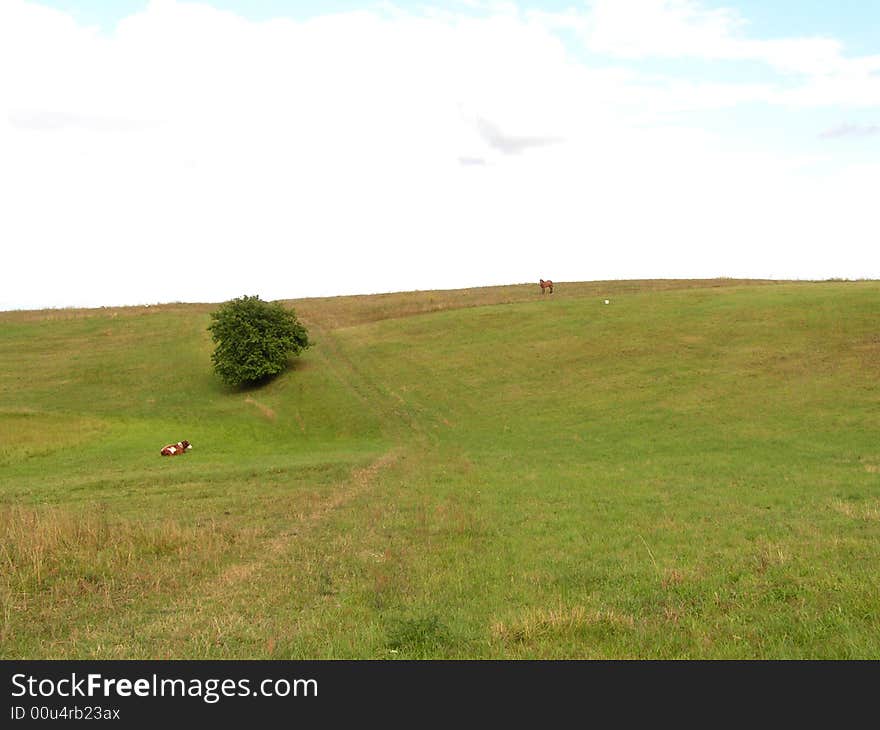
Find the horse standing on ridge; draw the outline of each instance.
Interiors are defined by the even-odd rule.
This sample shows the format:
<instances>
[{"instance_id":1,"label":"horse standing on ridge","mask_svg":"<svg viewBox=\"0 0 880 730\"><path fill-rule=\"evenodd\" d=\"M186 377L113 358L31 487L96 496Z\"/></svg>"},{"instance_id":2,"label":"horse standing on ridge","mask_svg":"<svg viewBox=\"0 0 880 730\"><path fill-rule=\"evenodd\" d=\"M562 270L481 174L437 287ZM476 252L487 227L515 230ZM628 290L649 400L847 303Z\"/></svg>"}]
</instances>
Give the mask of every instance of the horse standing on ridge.
<instances>
[{"instance_id":1,"label":"horse standing on ridge","mask_svg":"<svg viewBox=\"0 0 880 730\"><path fill-rule=\"evenodd\" d=\"M549 288L550 293L553 294L553 282L550 280L546 280L540 279L539 284L541 288L542 294L544 294L545 290Z\"/></svg>"}]
</instances>

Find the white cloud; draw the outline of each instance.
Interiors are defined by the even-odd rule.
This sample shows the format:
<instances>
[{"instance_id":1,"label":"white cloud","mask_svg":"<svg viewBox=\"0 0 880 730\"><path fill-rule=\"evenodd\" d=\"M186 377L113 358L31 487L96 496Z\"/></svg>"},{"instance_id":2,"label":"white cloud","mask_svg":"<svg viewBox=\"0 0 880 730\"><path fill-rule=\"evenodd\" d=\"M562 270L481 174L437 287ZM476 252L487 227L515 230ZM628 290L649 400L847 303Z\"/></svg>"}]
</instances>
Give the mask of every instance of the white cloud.
<instances>
[{"instance_id":1,"label":"white cloud","mask_svg":"<svg viewBox=\"0 0 880 730\"><path fill-rule=\"evenodd\" d=\"M392 11L339 14L301 22L282 20L255 23L208 7L163 0L126 19L109 35L78 26L67 15L17 0L0 3L0 240L10 243L0 278L0 308L169 301L216 301L250 292L269 298L530 281L540 276L563 280L645 276L878 276L878 255L857 248L870 243L871 213L861 189L875 171L835 169L833 179L741 139L721 139L692 126L669 127L654 123L666 112L780 101L781 91L771 78L760 84L714 84L643 77L631 70L583 65L567 49L554 29L583 26L585 17L610 54L624 26L603 2L594 13L524 14L508 7L483 19ZM718 44L747 52L739 17L701 10L692 2L645 5L695 53L711 53ZM663 54L665 48L631 30L623 49ZM873 66L865 59L842 66L860 84ZM781 66L798 57L774 45Z\"/></svg>"},{"instance_id":2,"label":"white cloud","mask_svg":"<svg viewBox=\"0 0 880 730\"><path fill-rule=\"evenodd\" d=\"M853 138L865 138L880 135L880 124L864 125L845 123L825 130L819 136L824 139Z\"/></svg>"},{"instance_id":3,"label":"white cloud","mask_svg":"<svg viewBox=\"0 0 880 730\"><path fill-rule=\"evenodd\" d=\"M880 104L880 55L853 58L845 56L841 42L832 37L755 38L748 36L748 21L734 10L722 8L708 9L695 0L592 0L590 14L566 14L566 25L578 31L592 50L617 58L630 59L668 58L739 62L748 61L763 63L771 70L791 77L780 77L773 94L762 94L769 103L803 106L828 106L842 104L865 107ZM731 84L729 91L733 96L742 91Z\"/></svg>"},{"instance_id":4,"label":"white cloud","mask_svg":"<svg viewBox=\"0 0 880 730\"><path fill-rule=\"evenodd\" d=\"M678 57L695 56L707 58L725 57L730 53L734 34L745 22L735 13L726 9L708 10L689 0L595 0L591 5L592 12L579 25L592 49L620 57L637 58L652 56Z\"/></svg>"},{"instance_id":5,"label":"white cloud","mask_svg":"<svg viewBox=\"0 0 880 730\"><path fill-rule=\"evenodd\" d=\"M747 37L748 22L734 10L725 8L709 9L694 0L594 0L591 4L592 11L578 26L592 49L615 56L629 58L659 57L728 60L759 60L783 70L810 74L831 72L842 65L840 42L831 38L755 39Z\"/></svg>"}]
</instances>

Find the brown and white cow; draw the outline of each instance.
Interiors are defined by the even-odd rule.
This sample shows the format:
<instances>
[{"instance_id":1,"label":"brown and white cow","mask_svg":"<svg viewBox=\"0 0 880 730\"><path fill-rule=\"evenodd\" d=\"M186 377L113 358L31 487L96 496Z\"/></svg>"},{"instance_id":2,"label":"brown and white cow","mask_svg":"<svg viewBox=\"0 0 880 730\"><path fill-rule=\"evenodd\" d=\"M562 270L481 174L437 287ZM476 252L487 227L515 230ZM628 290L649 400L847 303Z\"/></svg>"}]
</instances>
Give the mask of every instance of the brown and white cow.
<instances>
[{"instance_id":1,"label":"brown and white cow","mask_svg":"<svg viewBox=\"0 0 880 730\"><path fill-rule=\"evenodd\" d=\"M161 449L160 454L164 456L172 456L182 454L192 449L192 446L186 439L175 444L167 445Z\"/></svg>"}]
</instances>

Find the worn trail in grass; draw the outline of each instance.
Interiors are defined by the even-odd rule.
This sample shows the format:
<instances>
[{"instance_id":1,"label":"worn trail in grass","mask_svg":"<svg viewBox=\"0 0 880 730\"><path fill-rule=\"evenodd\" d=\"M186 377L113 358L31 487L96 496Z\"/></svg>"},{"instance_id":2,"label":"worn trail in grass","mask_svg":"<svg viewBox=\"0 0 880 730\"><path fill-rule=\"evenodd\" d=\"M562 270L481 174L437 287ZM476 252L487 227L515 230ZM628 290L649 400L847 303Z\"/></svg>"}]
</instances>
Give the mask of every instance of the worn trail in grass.
<instances>
[{"instance_id":1,"label":"worn trail in grass","mask_svg":"<svg viewBox=\"0 0 880 730\"><path fill-rule=\"evenodd\" d=\"M3 656L397 658L470 657L879 657L880 507L878 284L871 282L781 283L714 281L561 284L552 297L525 286L293 302L318 343L291 371L259 391L226 391L210 374L207 304L62 313L0 313L0 514L4 565L0 643ZM159 445L188 437L197 447L183 459L159 459Z\"/></svg>"}]
</instances>

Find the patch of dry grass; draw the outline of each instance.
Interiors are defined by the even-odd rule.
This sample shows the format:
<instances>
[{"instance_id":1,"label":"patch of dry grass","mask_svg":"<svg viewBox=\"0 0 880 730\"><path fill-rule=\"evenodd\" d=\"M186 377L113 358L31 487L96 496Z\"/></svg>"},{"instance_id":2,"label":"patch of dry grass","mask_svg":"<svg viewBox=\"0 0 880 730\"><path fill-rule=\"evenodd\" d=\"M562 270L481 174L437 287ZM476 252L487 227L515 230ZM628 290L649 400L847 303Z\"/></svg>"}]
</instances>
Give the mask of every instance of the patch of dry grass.
<instances>
[{"instance_id":1,"label":"patch of dry grass","mask_svg":"<svg viewBox=\"0 0 880 730\"><path fill-rule=\"evenodd\" d=\"M253 530L244 530L210 519L187 526L169 518L152 521L145 519L135 521L115 518L100 506L87 510L57 507L2 506L0 512L0 648L12 643L16 634L33 633L33 623L48 623L57 642L63 640L64 627L85 611L92 621L126 606L184 590L192 579L223 559L232 546L254 538ZM13 652L5 647L1 653L8 658ZM21 622L29 625L26 633Z\"/></svg>"},{"instance_id":2,"label":"patch of dry grass","mask_svg":"<svg viewBox=\"0 0 880 730\"><path fill-rule=\"evenodd\" d=\"M872 521L880 520L880 499L871 499L855 502L845 501L837 499L831 502L832 509L850 518L859 520Z\"/></svg>"},{"instance_id":3,"label":"patch of dry grass","mask_svg":"<svg viewBox=\"0 0 880 730\"><path fill-rule=\"evenodd\" d=\"M545 637L576 633L597 625L603 625L615 628L634 629L636 624L633 617L613 610L590 610L583 606L562 606L550 609L540 608L529 609L522 615L506 620L495 619L490 626L490 634L493 640L503 642L530 642Z\"/></svg>"}]
</instances>

